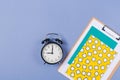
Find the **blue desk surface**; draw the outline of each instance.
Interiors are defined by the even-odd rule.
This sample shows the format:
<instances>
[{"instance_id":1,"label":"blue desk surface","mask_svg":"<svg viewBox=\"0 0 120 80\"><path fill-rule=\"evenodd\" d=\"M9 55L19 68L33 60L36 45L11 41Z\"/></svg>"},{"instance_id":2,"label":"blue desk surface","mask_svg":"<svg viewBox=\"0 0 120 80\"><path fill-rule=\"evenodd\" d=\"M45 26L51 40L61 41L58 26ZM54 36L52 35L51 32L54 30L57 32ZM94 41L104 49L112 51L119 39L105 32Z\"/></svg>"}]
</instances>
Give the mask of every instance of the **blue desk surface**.
<instances>
[{"instance_id":1,"label":"blue desk surface","mask_svg":"<svg viewBox=\"0 0 120 80\"><path fill-rule=\"evenodd\" d=\"M60 34L63 35L65 54L65 55L69 52L71 48L78 38L92 17L96 17L97 18L109 26L117 32L120 33L120 1L118 0L117 1L111 0L99 0L101 1L95 0L90 1L86 0L1 0L0 3L0 80L69 80L66 78L57 71L59 65L44 65L44 63L40 56L40 50L42 46L41 41L48 32L55 32ZM120 78L119 73L120 75L120 68L119 68L114 75L112 79L113 80L119 80Z\"/></svg>"}]
</instances>

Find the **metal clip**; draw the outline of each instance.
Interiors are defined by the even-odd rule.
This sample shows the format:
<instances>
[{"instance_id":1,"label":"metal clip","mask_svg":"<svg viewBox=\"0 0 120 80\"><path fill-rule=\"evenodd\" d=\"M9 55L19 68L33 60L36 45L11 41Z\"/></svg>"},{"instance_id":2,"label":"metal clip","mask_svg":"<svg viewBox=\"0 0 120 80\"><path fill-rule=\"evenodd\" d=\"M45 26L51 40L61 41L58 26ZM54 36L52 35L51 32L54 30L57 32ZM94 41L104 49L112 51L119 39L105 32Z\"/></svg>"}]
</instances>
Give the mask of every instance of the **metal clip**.
<instances>
[{"instance_id":1,"label":"metal clip","mask_svg":"<svg viewBox=\"0 0 120 80\"><path fill-rule=\"evenodd\" d=\"M117 40L119 41L120 40L120 36L115 32L111 29L107 27L109 26L105 25L104 25L102 29L104 31L108 34L113 37Z\"/></svg>"}]
</instances>

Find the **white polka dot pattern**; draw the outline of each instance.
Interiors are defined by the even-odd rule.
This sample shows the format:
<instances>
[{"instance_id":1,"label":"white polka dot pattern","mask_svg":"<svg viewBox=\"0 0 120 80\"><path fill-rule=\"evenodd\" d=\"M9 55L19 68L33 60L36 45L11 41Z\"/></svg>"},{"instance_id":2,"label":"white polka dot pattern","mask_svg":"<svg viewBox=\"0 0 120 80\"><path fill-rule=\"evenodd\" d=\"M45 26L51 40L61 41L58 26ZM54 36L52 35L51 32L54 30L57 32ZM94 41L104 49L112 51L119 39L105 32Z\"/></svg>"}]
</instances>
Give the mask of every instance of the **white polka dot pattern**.
<instances>
[{"instance_id":1,"label":"white polka dot pattern","mask_svg":"<svg viewBox=\"0 0 120 80\"><path fill-rule=\"evenodd\" d=\"M80 51L76 58L75 58L73 62L70 66L67 71L66 70L67 75L72 76L70 77L74 78L74 80L100 80L101 78L104 74L107 69L117 53L112 49L106 45L97 38L91 35L86 43Z\"/></svg>"}]
</instances>

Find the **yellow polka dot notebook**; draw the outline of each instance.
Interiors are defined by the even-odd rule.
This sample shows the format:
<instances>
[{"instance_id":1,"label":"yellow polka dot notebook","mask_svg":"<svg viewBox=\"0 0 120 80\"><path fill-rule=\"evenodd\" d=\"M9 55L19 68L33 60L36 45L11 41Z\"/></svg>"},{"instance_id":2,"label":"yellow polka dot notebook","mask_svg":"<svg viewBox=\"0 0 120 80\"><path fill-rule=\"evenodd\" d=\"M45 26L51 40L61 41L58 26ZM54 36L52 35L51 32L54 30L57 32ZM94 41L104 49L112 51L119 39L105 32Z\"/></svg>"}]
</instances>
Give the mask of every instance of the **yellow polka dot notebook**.
<instances>
[{"instance_id":1,"label":"yellow polka dot notebook","mask_svg":"<svg viewBox=\"0 0 120 80\"><path fill-rule=\"evenodd\" d=\"M94 18L93 18L88 25L80 37L71 50L67 57L62 64L58 70L58 71L71 80L110 80L112 76L119 66L120 62L120 36L112 30L106 26L106 25Z\"/></svg>"}]
</instances>

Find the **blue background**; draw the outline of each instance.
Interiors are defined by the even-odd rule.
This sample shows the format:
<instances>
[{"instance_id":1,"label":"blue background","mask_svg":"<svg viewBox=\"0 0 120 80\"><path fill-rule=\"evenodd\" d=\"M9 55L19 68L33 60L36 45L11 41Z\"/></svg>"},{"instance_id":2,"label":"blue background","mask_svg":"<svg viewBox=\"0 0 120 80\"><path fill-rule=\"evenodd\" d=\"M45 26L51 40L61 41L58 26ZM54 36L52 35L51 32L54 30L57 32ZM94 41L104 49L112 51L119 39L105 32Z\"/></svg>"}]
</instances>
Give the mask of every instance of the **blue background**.
<instances>
[{"instance_id":1,"label":"blue background","mask_svg":"<svg viewBox=\"0 0 120 80\"><path fill-rule=\"evenodd\" d=\"M66 0L0 0L0 80L69 80L60 74L57 70L60 65L44 65L44 63L40 56L40 51L42 47L41 42L41 40L43 40L45 35L50 32L53 32L61 34L63 36L64 44L63 46L65 51L65 56L69 52L73 45L76 41L92 17L95 17L109 26L117 32L120 33L120 1L118 0ZM113 80L119 80L120 78L119 73L120 75L120 68L119 68L114 75L112 79Z\"/></svg>"}]
</instances>

